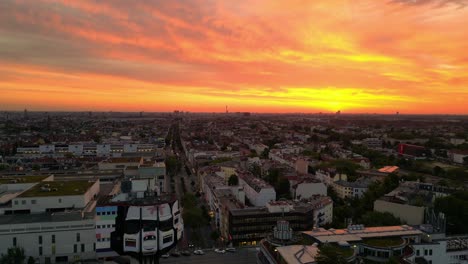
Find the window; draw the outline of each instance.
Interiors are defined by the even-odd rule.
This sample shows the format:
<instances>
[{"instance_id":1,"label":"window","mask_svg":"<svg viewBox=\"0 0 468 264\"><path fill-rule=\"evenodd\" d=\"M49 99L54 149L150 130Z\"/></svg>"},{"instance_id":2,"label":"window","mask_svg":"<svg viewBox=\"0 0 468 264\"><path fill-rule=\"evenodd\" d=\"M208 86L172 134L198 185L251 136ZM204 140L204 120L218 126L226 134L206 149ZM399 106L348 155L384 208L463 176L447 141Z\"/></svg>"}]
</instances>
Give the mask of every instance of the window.
<instances>
[{"instance_id":1,"label":"window","mask_svg":"<svg viewBox=\"0 0 468 264\"><path fill-rule=\"evenodd\" d=\"M53 244L56 243L55 236L56 235L52 235L52 239L51 240Z\"/></svg>"},{"instance_id":2,"label":"window","mask_svg":"<svg viewBox=\"0 0 468 264\"><path fill-rule=\"evenodd\" d=\"M39 255L42 256L43 252L43 248L41 247L39 247Z\"/></svg>"},{"instance_id":3,"label":"window","mask_svg":"<svg viewBox=\"0 0 468 264\"><path fill-rule=\"evenodd\" d=\"M59 203L62 203L62 199L60 197L58 200Z\"/></svg>"},{"instance_id":4,"label":"window","mask_svg":"<svg viewBox=\"0 0 468 264\"><path fill-rule=\"evenodd\" d=\"M85 252L85 244L81 244L81 252Z\"/></svg>"},{"instance_id":5,"label":"window","mask_svg":"<svg viewBox=\"0 0 468 264\"><path fill-rule=\"evenodd\" d=\"M31 200L31 204L36 204L36 200Z\"/></svg>"},{"instance_id":6,"label":"window","mask_svg":"<svg viewBox=\"0 0 468 264\"><path fill-rule=\"evenodd\" d=\"M425 248L424 253L425 256L428 255L428 250L426 249Z\"/></svg>"},{"instance_id":7,"label":"window","mask_svg":"<svg viewBox=\"0 0 468 264\"><path fill-rule=\"evenodd\" d=\"M14 203L16 205L18 205L18 200L15 200Z\"/></svg>"},{"instance_id":8,"label":"window","mask_svg":"<svg viewBox=\"0 0 468 264\"><path fill-rule=\"evenodd\" d=\"M77 253L78 249L77 251L77 246L78 245L74 244L74 253Z\"/></svg>"},{"instance_id":9,"label":"window","mask_svg":"<svg viewBox=\"0 0 468 264\"><path fill-rule=\"evenodd\" d=\"M38 243L41 244L42 244L42 236L39 236L38 239Z\"/></svg>"},{"instance_id":10,"label":"window","mask_svg":"<svg viewBox=\"0 0 468 264\"><path fill-rule=\"evenodd\" d=\"M101 212L96 212L96 215L99 216L101 215Z\"/></svg>"},{"instance_id":11,"label":"window","mask_svg":"<svg viewBox=\"0 0 468 264\"><path fill-rule=\"evenodd\" d=\"M96 251L96 243L93 243L93 251Z\"/></svg>"},{"instance_id":12,"label":"window","mask_svg":"<svg viewBox=\"0 0 468 264\"><path fill-rule=\"evenodd\" d=\"M26 204L26 200L22 200L22 204L25 205Z\"/></svg>"},{"instance_id":13,"label":"window","mask_svg":"<svg viewBox=\"0 0 468 264\"><path fill-rule=\"evenodd\" d=\"M108 210L107 215L110 215L112 213L109 211Z\"/></svg>"},{"instance_id":14,"label":"window","mask_svg":"<svg viewBox=\"0 0 468 264\"><path fill-rule=\"evenodd\" d=\"M16 247L17 245L17 238L15 237L13 237L13 247Z\"/></svg>"},{"instance_id":15,"label":"window","mask_svg":"<svg viewBox=\"0 0 468 264\"><path fill-rule=\"evenodd\" d=\"M80 242L80 233L76 233L76 242Z\"/></svg>"},{"instance_id":16,"label":"window","mask_svg":"<svg viewBox=\"0 0 468 264\"><path fill-rule=\"evenodd\" d=\"M416 256L419 256L420 254L420 250L418 250L420 249L416 250Z\"/></svg>"},{"instance_id":17,"label":"window","mask_svg":"<svg viewBox=\"0 0 468 264\"><path fill-rule=\"evenodd\" d=\"M163 241L163 243L167 243L172 241L172 235L166 235L168 236L164 236Z\"/></svg>"},{"instance_id":18,"label":"window","mask_svg":"<svg viewBox=\"0 0 468 264\"><path fill-rule=\"evenodd\" d=\"M432 249L429 250L429 255L433 256L432 255Z\"/></svg>"}]
</instances>

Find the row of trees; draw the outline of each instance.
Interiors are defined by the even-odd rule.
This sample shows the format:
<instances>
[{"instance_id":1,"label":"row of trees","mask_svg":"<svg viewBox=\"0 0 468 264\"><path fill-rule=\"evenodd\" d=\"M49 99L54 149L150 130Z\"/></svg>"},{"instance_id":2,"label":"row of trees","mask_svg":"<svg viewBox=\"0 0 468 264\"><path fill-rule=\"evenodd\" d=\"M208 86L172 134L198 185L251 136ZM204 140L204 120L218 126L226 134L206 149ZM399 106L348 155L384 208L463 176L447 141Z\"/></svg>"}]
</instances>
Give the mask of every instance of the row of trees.
<instances>
[{"instance_id":1,"label":"row of trees","mask_svg":"<svg viewBox=\"0 0 468 264\"><path fill-rule=\"evenodd\" d=\"M447 221L447 233L451 234L455 234L468 233L468 226L465 224L468 223L468 191L459 191L448 196L436 199L434 206L436 212L442 212L445 214Z\"/></svg>"},{"instance_id":2,"label":"row of trees","mask_svg":"<svg viewBox=\"0 0 468 264\"><path fill-rule=\"evenodd\" d=\"M23 248L15 247L7 249L7 254L2 254L0 257L0 264L21 264L25 263L26 257ZM35 263L35 259L31 256L30 256L27 261L28 264L33 264Z\"/></svg>"}]
</instances>

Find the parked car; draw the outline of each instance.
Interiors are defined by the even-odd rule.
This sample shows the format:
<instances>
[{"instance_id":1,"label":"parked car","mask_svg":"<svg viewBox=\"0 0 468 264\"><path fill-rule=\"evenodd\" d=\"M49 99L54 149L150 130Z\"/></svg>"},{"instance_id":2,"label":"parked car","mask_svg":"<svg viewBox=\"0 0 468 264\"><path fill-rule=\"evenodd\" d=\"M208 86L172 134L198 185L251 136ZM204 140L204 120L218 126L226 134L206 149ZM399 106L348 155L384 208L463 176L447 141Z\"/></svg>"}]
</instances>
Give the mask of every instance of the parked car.
<instances>
[{"instance_id":1,"label":"parked car","mask_svg":"<svg viewBox=\"0 0 468 264\"><path fill-rule=\"evenodd\" d=\"M195 250L193 253L196 255L204 255L205 254L203 250Z\"/></svg>"},{"instance_id":2,"label":"parked car","mask_svg":"<svg viewBox=\"0 0 468 264\"><path fill-rule=\"evenodd\" d=\"M175 251L170 254L170 255L174 257L180 257L180 253L176 251Z\"/></svg>"},{"instance_id":3,"label":"parked car","mask_svg":"<svg viewBox=\"0 0 468 264\"><path fill-rule=\"evenodd\" d=\"M190 251L186 250L185 250L180 253L184 256L190 256L191 255Z\"/></svg>"},{"instance_id":4,"label":"parked car","mask_svg":"<svg viewBox=\"0 0 468 264\"><path fill-rule=\"evenodd\" d=\"M162 258L169 258L170 255L166 253L166 254L161 255Z\"/></svg>"},{"instance_id":5,"label":"parked car","mask_svg":"<svg viewBox=\"0 0 468 264\"><path fill-rule=\"evenodd\" d=\"M236 252L236 248L230 247L225 249L227 252Z\"/></svg>"},{"instance_id":6,"label":"parked car","mask_svg":"<svg viewBox=\"0 0 468 264\"><path fill-rule=\"evenodd\" d=\"M214 250L216 253L223 254L226 252L226 251L222 249L216 249Z\"/></svg>"}]
</instances>

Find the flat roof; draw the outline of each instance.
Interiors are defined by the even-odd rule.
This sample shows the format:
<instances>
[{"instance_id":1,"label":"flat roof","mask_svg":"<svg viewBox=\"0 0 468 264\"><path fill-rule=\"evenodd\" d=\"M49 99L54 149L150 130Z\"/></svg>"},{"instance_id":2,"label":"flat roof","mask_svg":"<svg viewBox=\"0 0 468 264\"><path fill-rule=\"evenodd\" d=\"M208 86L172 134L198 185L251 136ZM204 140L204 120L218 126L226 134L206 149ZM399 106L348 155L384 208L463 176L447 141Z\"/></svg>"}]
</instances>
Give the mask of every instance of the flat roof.
<instances>
[{"instance_id":1,"label":"flat roof","mask_svg":"<svg viewBox=\"0 0 468 264\"><path fill-rule=\"evenodd\" d=\"M22 177L14 176L9 176L7 177L0 177L0 184L11 184L32 183L39 182L45 179L50 176L20 176Z\"/></svg>"},{"instance_id":2,"label":"flat roof","mask_svg":"<svg viewBox=\"0 0 468 264\"><path fill-rule=\"evenodd\" d=\"M285 261L286 263L291 264L314 263L315 263L315 256L317 256L319 251L318 247L314 246L294 245L290 245L292 246L277 247L278 252Z\"/></svg>"},{"instance_id":3,"label":"flat roof","mask_svg":"<svg viewBox=\"0 0 468 264\"><path fill-rule=\"evenodd\" d=\"M337 243L343 241L349 242L353 242L360 241L366 238L390 237L393 236L417 235L421 235L422 231L406 225L399 226L393 226L371 227L363 227L359 229L328 229L318 228L311 231L306 231L302 233L307 235L323 243L327 242L332 243Z\"/></svg>"},{"instance_id":4,"label":"flat roof","mask_svg":"<svg viewBox=\"0 0 468 264\"><path fill-rule=\"evenodd\" d=\"M28 214L4 215L0 215L0 225L17 224L38 223L42 223L72 221L79 221L85 219L90 219L94 217L95 214L83 217L82 212L77 210L75 211L55 213L50 213Z\"/></svg>"},{"instance_id":5,"label":"flat roof","mask_svg":"<svg viewBox=\"0 0 468 264\"><path fill-rule=\"evenodd\" d=\"M55 181L51 182L44 182L36 185L24 192L17 197L37 197L58 196L82 195L88 191L88 189L96 182L83 181ZM51 191L44 191L43 188L49 189Z\"/></svg>"}]
</instances>

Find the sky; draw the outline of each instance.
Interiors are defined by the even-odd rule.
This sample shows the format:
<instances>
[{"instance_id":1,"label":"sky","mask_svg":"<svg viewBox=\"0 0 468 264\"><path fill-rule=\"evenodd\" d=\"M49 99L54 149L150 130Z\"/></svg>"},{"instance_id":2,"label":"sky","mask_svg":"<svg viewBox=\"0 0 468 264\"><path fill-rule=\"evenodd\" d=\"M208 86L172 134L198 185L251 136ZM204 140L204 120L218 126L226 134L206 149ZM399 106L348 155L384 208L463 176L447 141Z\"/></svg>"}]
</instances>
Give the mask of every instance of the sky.
<instances>
[{"instance_id":1,"label":"sky","mask_svg":"<svg viewBox=\"0 0 468 264\"><path fill-rule=\"evenodd\" d=\"M227 105L229 111L326 113L339 111L349 113L468 114L468 0L247 0L243 1L221 0L93 0L0 0L0 110L61 111L144 111L153 112L178 110L196 112L224 112Z\"/></svg>"}]
</instances>

